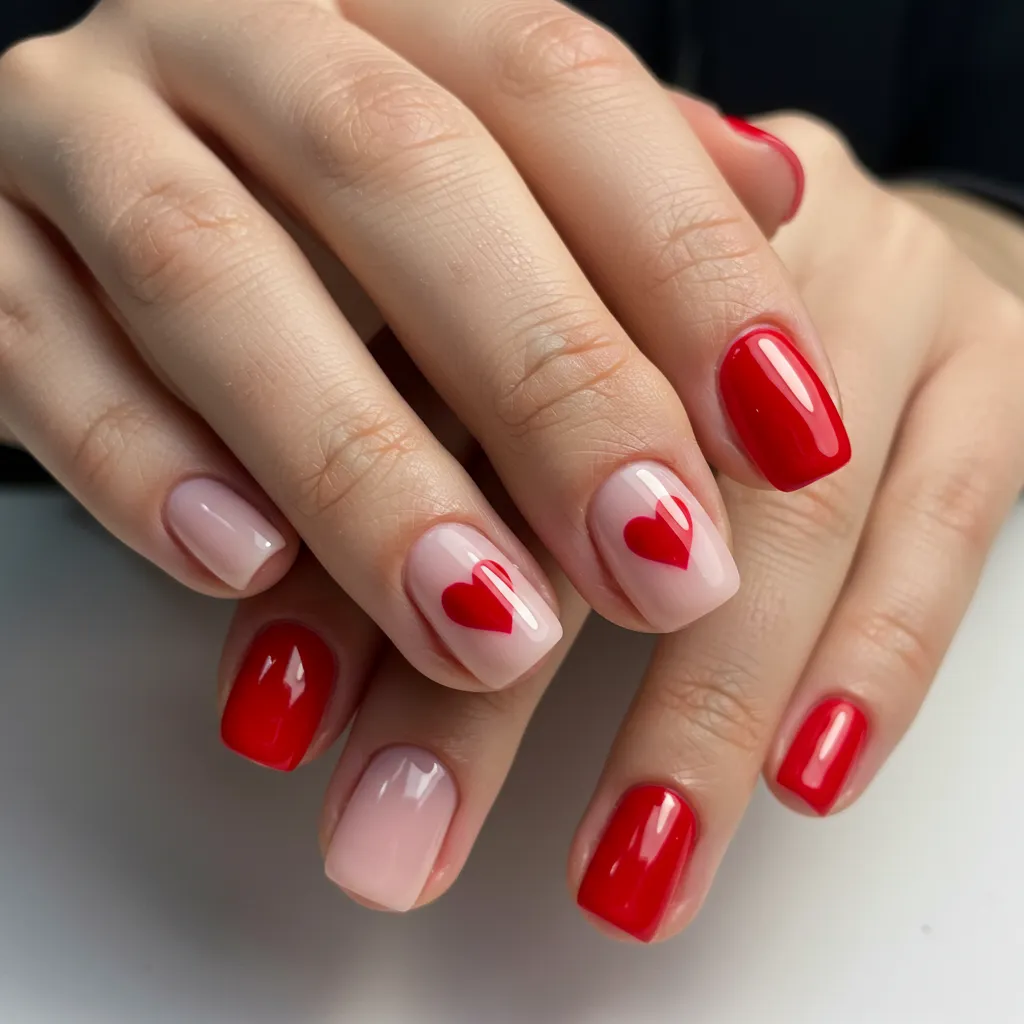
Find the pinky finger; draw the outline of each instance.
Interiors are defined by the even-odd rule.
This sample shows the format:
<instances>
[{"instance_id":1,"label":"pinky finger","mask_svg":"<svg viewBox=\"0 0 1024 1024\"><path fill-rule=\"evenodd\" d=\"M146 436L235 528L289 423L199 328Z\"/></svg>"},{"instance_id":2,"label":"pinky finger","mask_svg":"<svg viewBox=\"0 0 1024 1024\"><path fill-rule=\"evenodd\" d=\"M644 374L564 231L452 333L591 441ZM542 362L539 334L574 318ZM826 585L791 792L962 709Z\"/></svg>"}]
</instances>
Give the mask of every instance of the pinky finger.
<instances>
[{"instance_id":1,"label":"pinky finger","mask_svg":"<svg viewBox=\"0 0 1024 1024\"><path fill-rule=\"evenodd\" d=\"M1016 337L1003 357L984 344L962 349L924 386L910 412L866 530L855 566L779 729L765 773L777 797L795 809L825 815L851 804L870 782L915 717L975 589L989 549L1024 480L1024 412L1012 381L1024 380L1024 354Z\"/></svg>"},{"instance_id":2,"label":"pinky finger","mask_svg":"<svg viewBox=\"0 0 1024 1024\"><path fill-rule=\"evenodd\" d=\"M0 200L0 389L4 437L15 437L112 533L182 583L216 597L259 592L282 577L297 554L298 542L289 524L211 432L157 381L116 325L82 285L62 255L29 216Z\"/></svg>"}]
</instances>

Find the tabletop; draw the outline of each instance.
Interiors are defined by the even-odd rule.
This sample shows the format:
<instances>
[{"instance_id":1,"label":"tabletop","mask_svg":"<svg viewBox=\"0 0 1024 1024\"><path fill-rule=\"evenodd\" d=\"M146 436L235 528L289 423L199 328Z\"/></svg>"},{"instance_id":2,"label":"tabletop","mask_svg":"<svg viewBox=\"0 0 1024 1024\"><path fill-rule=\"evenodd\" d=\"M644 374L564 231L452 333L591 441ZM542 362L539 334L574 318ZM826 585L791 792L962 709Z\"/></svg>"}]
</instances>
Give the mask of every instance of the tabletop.
<instances>
[{"instance_id":1,"label":"tabletop","mask_svg":"<svg viewBox=\"0 0 1024 1024\"><path fill-rule=\"evenodd\" d=\"M876 1024L1015 1023L1024 1019L1024 741L1024 506L1015 508L935 687L910 735L862 800L846 813L824 822L787 813L760 787L701 916L681 938L649 949L616 943L590 929L575 910L564 880L568 843L620 717L640 676L650 640L593 620L546 699L462 879L435 905L407 916L376 914L348 902L323 879L314 826L330 760L284 777L260 770L219 747L213 677L230 606L186 592L105 535L65 497L49 492L0 494L0 1020L7 1024L192 1024L748 1024Z\"/></svg>"}]
</instances>

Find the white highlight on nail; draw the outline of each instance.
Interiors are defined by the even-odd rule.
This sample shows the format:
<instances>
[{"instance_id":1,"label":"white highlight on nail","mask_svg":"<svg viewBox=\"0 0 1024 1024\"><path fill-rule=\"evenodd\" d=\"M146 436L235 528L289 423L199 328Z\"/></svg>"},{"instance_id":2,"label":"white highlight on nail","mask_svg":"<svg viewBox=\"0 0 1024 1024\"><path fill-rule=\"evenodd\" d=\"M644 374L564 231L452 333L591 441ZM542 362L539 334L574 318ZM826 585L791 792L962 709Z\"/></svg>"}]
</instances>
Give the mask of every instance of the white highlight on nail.
<instances>
[{"instance_id":1,"label":"white highlight on nail","mask_svg":"<svg viewBox=\"0 0 1024 1024\"><path fill-rule=\"evenodd\" d=\"M810 412L814 412L814 402L806 387L791 364L786 358L774 339L762 335L757 342L758 346L781 377L788 388L802 405Z\"/></svg>"}]
</instances>

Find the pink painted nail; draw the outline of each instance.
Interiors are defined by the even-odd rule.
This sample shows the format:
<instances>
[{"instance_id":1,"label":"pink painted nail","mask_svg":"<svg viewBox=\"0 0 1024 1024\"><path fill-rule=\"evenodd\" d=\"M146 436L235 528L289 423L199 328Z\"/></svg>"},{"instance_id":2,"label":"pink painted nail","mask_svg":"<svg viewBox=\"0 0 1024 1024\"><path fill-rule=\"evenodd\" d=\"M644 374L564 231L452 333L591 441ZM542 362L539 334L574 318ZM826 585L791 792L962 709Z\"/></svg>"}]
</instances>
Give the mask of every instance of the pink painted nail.
<instances>
[{"instance_id":1,"label":"pink painted nail","mask_svg":"<svg viewBox=\"0 0 1024 1024\"><path fill-rule=\"evenodd\" d=\"M339 886L367 900L394 911L407 911L414 906L428 879L457 806L457 789L448 771L433 754L415 747L394 747L380 752L367 767L340 819L328 848L325 868L327 876Z\"/></svg>"},{"instance_id":2,"label":"pink painted nail","mask_svg":"<svg viewBox=\"0 0 1024 1024\"><path fill-rule=\"evenodd\" d=\"M524 674L557 644L563 633L556 614L516 567L475 528L455 523L442 523L424 534L410 550L407 566L407 585L413 601L455 656L485 685L495 689L508 685Z\"/></svg>"},{"instance_id":3,"label":"pink painted nail","mask_svg":"<svg viewBox=\"0 0 1024 1024\"><path fill-rule=\"evenodd\" d=\"M192 478L181 483L171 492L166 505L166 521L171 531L181 544L214 575L236 590L243 590L269 558L286 545L285 538L258 512L235 492L220 482L209 478Z\"/></svg>"},{"instance_id":4,"label":"pink painted nail","mask_svg":"<svg viewBox=\"0 0 1024 1024\"><path fill-rule=\"evenodd\" d=\"M739 573L727 545L700 504L676 475L659 463L645 461L631 464L615 472L594 496L590 513L590 530L609 569L649 624L661 632L673 632L708 613L733 596L739 587Z\"/></svg>"}]
</instances>

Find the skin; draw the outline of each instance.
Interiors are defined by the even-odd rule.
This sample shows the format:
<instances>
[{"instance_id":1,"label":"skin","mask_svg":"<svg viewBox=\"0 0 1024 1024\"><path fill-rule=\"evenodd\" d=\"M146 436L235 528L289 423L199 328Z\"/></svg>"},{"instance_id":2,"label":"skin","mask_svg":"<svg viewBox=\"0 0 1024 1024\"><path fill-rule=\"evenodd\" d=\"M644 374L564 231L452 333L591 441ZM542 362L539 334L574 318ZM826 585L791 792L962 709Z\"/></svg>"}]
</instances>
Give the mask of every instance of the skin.
<instances>
[{"instance_id":1,"label":"skin","mask_svg":"<svg viewBox=\"0 0 1024 1024\"><path fill-rule=\"evenodd\" d=\"M763 124L795 147L808 169L808 195L799 217L776 237L777 250L803 288L838 371L857 455L845 471L798 494L783 495L722 482L744 584L736 599L689 629L662 640L577 831L569 862L569 885L574 893L608 814L625 789L638 782L659 781L682 790L701 816L701 842L656 937L663 940L685 928L702 905L760 771L779 798L802 814L810 811L773 781L785 751L803 715L823 696L851 697L868 713L871 729L865 750L832 811L845 809L861 794L909 725L967 606L994 535L1024 481L1024 415L1018 399L1024 369L1024 229L1008 216L970 200L925 188L886 189L865 174L833 131L809 119L779 116ZM440 756L456 778L461 802L419 905L435 900L455 881L508 769L526 724L550 677L550 667L519 688L486 697L438 691L391 653L368 679L348 679L348 708L362 702L326 795L319 832L324 848L366 763L377 750L399 743L425 747ZM241 605L226 648L221 677L224 693L248 639L269 620L301 609L295 596L313 592L318 623L346 615L344 631L328 633L339 647L377 643L371 628L362 635L349 600L331 589L315 563L297 566L280 601L272 590ZM551 568L568 627L563 652L582 622L585 606ZM347 713L328 723L309 756L323 752L347 720ZM488 488L486 465L473 470ZM549 557L531 541L542 565Z\"/></svg>"}]
</instances>

